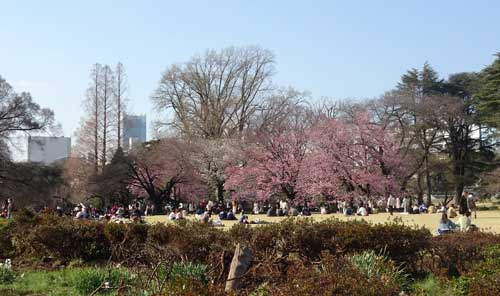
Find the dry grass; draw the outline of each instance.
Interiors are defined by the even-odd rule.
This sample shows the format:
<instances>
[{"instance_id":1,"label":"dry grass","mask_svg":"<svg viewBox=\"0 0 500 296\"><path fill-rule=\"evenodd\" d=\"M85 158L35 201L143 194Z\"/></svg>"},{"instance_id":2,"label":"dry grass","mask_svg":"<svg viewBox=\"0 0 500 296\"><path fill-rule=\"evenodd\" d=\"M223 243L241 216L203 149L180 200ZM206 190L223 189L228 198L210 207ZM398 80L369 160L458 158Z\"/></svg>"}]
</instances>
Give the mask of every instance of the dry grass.
<instances>
[{"instance_id":1,"label":"dry grass","mask_svg":"<svg viewBox=\"0 0 500 296\"><path fill-rule=\"evenodd\" d=\"M397 213L391 216L387 213L381 213L363 217L350 216L348 217L338 214L330 214L326 215L314 214L312 216L315 220L319 221L333 217L345 221L357 219L363 219L371 223L383 223L392 221L394 218L401 219L405 224L423 226L429 229L432 233L436 230L441 214L426 214L412 215ZM476 219L472 219L472 223L485 231L500 233L500 211L479 211ZM258 219L270 222L278 222L286 218L283 217L267 217L264 215L248 215L250 220ZM163 216L149 216L145 218L148 223L171 223L166 216L162 215ZM225 230L239 222L237 221L223 221ZM195 219L192 215L189 219ZM457 221L458 217L452 220ZM211 216L215 219L217 216Z\"/></svg>"}]
</instances>

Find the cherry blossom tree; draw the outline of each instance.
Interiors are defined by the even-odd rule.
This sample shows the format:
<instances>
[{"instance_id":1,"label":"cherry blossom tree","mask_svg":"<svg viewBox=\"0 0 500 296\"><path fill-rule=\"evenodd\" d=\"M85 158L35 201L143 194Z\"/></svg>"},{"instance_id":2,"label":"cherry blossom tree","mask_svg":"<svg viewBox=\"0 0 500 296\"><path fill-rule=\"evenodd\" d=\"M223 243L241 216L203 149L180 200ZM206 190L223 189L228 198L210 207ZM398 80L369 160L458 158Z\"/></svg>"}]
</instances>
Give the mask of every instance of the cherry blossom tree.
<instances>
[{"instance_id":1,"label":"cherry blossom tree","mask_svg":"<svg viewBox=\"0 0 500 296\"><path fill-rule=\"evenodd\" d=\"M304 130L299 130L276 136L269 136L261 135L256 142L244 151L235 159L228 160L231 164L226 168L226 181L225 185L226 189L233 192L233 198L256 200L266 200L274 196L282 195L291 201L297 201L301 196L298 190L300 181L299 178L302 165L307 153L307 137Z\"/></svg>"},{"instance_id":2,"label":"cherry blossom tree","mask_svg":"<svg viewBox=\"0 0 500 296\"><path fill-rule=\"evenodd\" d=\"M311 150L301 172L301 185L300 189L304 195L343 198L348 198L361 195L384 195L388 193L398 194L399 189L397 177L401 170L401 164L396 143L390 132L379 125L372 124L366 114L356 114L351 122L340 121L332 119L323 121L312 130L310 144Z\"/></svg>"},{"instance_id":3,"label":"cherry blossom tree","mask_svg":"<svg viewBox=\"0 0 500 296\"><path fill-rule=\"evenodd\" d=\"M206 196L206 186L202 179L194 168L191 162L189 145L177 139L170 138L148 144L144 147L136 152L129 164L130 177L129 189L134 195L148 197L158 210L166 202L178 201L182 197L192 201L197 197L201 197Z\"/></svg>"},{"instance_id":4,"label":"cherry blossom tree","mask_svg":"<svg viewBox=\"0 0 500 296\"><path fill-rule=\"evenodd\" d=\"M226 190L233 191L233 197L254 200L265 200L277 195L281 195L296 203L312 200L316 197L345 199L361 195L371 196L375 195L400 194L397 178L402 173L402 165L399 157L398 146L391 133L385 126L372 124L366 114L356 114L348 121L325 119L311 129L299 129L275 136L262 136L252 145L239 154L228 160Z\"/></svg>"}]
</instances>

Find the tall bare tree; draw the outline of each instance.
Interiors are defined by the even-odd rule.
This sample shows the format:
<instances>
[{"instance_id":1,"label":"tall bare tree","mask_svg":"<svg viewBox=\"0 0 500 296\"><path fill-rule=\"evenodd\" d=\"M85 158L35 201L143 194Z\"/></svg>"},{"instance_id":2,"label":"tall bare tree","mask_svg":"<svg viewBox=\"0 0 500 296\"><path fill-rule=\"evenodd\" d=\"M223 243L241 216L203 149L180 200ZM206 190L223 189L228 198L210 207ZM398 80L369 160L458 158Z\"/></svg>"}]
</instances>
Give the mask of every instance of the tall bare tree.
<instances>
[{"instance_id":1,"label":"tall bare tree","mask_svg":"<svg viewBox=\"0 0 500 296\"><path fill-rule=\"evenodd\" d=\"M115 71L115 87L114 92L116 108L116 123L117 127L116 131L117 135L117 148L120 148L122 145L122 118L126 108L126 97L128 88L127 83L127 78L125 70L123 65L120 61L116 66Z\"/></svg>"},{"instance_id":2,"label":"tall bare tree","mask_svg":"<svg viewBox=\"0 0 500 296\"><path fill-rule=\"evenodd\" d=\"M175 118L163 122L183 133L192 136L208 139L217 139L234 136L242 133L260 101L271 88L271 77L274 71L274 57L269 51L256 47L245 47L243 48L227 48L219 51L209 50L202 56L197 56L185 63L170 66L163 74L158 87L152 98L154 105L161 112L172 110Z\"/></svg>"},{"instance_id":3,"label":"tall bare tree","mask_svg":"<svg viewBox=\"0 0 500 296\"><path fill-rule=\"evenodd\" d=\"M223 198L224 167L222 166L225 147L213 143L220 143L222 139L235 138L241 138L251 119L259 105L268 94L271 89L271 77L274 72L274 57L272 53L258 47L244 47L242 48L227 48L219 51L209 50L202 56L196 56L186 63L173 65L168 68L163 74L157 89L152 97L153 103L159 112L165 114L173 114L173 118L168 118L160 123L164 126L171 127L179 133L193 139L198 143L205 141L201 146L207 149L199 154L205 167L198 168L202 172L206 172L205 177L219 199Z\"/></svg>"},{"instance_id":4,"label":"tall bare tree","mask_svg":"<svg viewBox=\"0 0 500 296\"><path fill-rule=\"evenodd\" d=\"M86 96L83 102L83 107L87 115L81 119L80 127L76 132L77 142L76 149L78 154L83 157L90 159L93 164L94 172L97 173L99 169L100 137L100 116L102 108L101 103L101 80L102 64L97 63L92 66L89 86L86 92Z\"/></svg>"},{"instance_id":5,"label":"tall bare tree","mask_svg":"<svg viewBox=\"0 0 500 296\"><path fill-rule=\"evenodd\" d=\"M91 79L83 105L86 112L85 116L82 118L80 128L76 131L77 140L77 144L76 148L77 152L81 156L91 160L93 164L95 173L98 173L100 169L107 163L108 157L114 153L116 136L117 117L116 112L115 87L116 83L113 71L108 65L102 65L97 63L92 67L91 74Z\"/></svg>"},{"instance_id":6,"label":"tall bare tree","mask_svg":"<svg viewBox=\"0 0 500 296\"><path fill-rule=\"evenodd\" d=\"M116 114L114 113L116 109L115 101L113 101L114 86L114 75L112 69L107 65L105 65L102 70L102 92L101 101L102 109L101 114L102 118L101 118L102 140L101 138L102 147L101 164L103 168L107 163L108 156L111 152L109 145L112 145L114 136L114 126L116 123L116 119L115 121Z\"/></svg>"}]
</instances>

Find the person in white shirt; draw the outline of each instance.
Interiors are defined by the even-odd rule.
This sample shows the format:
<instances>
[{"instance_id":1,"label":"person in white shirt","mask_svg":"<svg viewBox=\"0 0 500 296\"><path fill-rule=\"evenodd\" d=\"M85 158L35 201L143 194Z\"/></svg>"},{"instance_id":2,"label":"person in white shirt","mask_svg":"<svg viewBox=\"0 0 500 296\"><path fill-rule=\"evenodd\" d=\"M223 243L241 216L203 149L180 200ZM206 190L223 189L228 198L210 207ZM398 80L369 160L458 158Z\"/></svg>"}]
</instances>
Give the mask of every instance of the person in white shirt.
<instances>
[{"instance_id":1,"label":"person in white shirt","mask_svg":"<svg viewBox=\"0 0 500 296\"><path fill-rule=\"evenodd\" d=\"M258 215L260 213L259 204L256 202L254 202L253 207L253 211L255 215Z\"/></svg>"},{"instance_id":2,"label":"person in white shirt","mask_svg":"<svg viewBox=\"0 0 500 296\"><path fill-rule=\"evenodd\" d=\"M356 215L361 216L368 216L368 213L366 209L362 204L358 209L356 213Z\"/></svg>"},{"instance_id":3,"label":"person in white shirt","mask_svg":"<svg viewBox=\"0 0 500 296\"><path fill-rule=\"evenodd\" d=\"M467 202L468 210L472 213L474 213L474 219L477 219L477 210L475 196L474 198L473 194L469 194L467 198Z\"/></svg>"},{"instance_id":4,"label":"person in white shirt","mask_svg":"<svg viewBox=\"0 0 500 296\"><path fill-rule=\"evenodd\" d=\"M212 201L208 201L207 205L206 206L206 210L210 213L212 209L213 205L213 202Z\"/></svg>"},{"instance_id":5,"label":"person in white shirt","mask_svg":"<svg viewBox=\"0 0 500 296\"><path fill-rule=\"evenodd\" d=\"M392 215L393 215L394 208L396 205L396 199L391 195L389 195L387 202L387 208L391 216Z\"/></svg>"}]
</instances>

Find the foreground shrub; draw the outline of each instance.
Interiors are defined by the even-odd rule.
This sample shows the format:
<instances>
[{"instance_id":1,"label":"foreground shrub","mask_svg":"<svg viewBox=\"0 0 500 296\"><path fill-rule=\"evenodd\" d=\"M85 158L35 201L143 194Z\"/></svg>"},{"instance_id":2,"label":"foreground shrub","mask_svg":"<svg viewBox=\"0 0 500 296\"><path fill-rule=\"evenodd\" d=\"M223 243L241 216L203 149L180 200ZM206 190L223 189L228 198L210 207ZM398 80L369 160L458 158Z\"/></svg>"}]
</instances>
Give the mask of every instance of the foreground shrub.
<instances>
[{"instance_id":1,"label":"foreground shrub","mask_svg":"<svg viewBox=\"0 0 500 296\"><path fill-rule=\"evenodd\" d=\"M466 274L451 280L450 285L455 295L500 295L500 245L494 245L485 249L482 253L484 257L484 261L474 266L472 270Z\"/></svg>"},{"instance_id":2,"label":"foreground shrub","mask_svg":"<svg viewBox=\"0 0 500 296\"><path fill-rule=\"evenodd\" d=\"M495 234L479 232L459 232L433 237L430 242L429 252L433 260L427 265L430 271L437 275L444 276L458 276L471 270L477 264L485 259L484 250L489 247L500 243L500 236Z\"/></svg>"},{"instance_id":3,"label":"foreground shrub","mask_svg":"<svg viewBox=\"0 0 500 296\"><path fill-rule=\"evenodd\" d=\"M15 255L15 248L12 241L12 234L14 230L14 225L15 224L10 221L3 221L0 225L0 259L13 258Z\"/></svg>"},{"instance_id":4,"label":"foreground shrub","mask_svg":"<svg viewBox=\"0 0 500 296\"><path fill-rule=\"evenodd\" d=\"M416 265L422 252L428 248L431 235L427 229L410 227L397 223L373 225L363 221L356 221L342 222L335 219L331 219L315 223L312 219L288 219L280 223L253 228L243 225L235 225L230 231L230 237L236 242L242 242L251 247L260 259L270 253L275 252L284 256L295 253L313 260L317 260L322 252L326 250L333 254L357 253L366 250L373 250L377 252L385 251L388 257L398 263L405 263L407 268L411 270L417 269Z\"/></svg>"},{"instance_id":5,"label":"foreground shrub","mask_svg":"<svg viewBox=\"0 0 500 296\"><path fill-rule=\"evenodd\" d=\"M59 260L68 261L72 259L79 258L88 261L104 259L108 258L110 254L110 248L109 243L104 234L104 225L97 222L87 221L83 222L65 218L49 217L46 223L42 220L38 225L26 227L21 229L17 226L15 237L16 246L22 254L40 258L49 256Z\"/></svg>"},{"instance_id":6,"label":"foreground shrub","mask_svg":"<svg viewBox=\"0 0 500 296\"><path fill-rule=\"evenodd\" d=\"M332 256L325 256L322 260L319 266L309 265L304 263L298 262L291 266L288 270L286 280L282 281L276 285L268 287L272 295L370 295L398 295L400 289L396 284L385 282L379 278L369 278L350 263L340 258L335 258Z\"/></svg>"},{"instance_id":7,"label":"foreground shrub","mask_svg":"<svg viewBox=\"0 0 500 296\"><path fill-rule=\"evenodd\" d=\"M126 260L132 263L137 262L144 262L145 260L143 253L148 234L148 226L144 224L137 224L135 223L127 224L107 223L104 228L104 234L111 247L112 253L112 259L116 261L121 261Z\"/></svg>"},{"instance_id":8,"label":"foreground shrub","mask_svg":"<svg viewBox=\"0 0 500 296\"><path fill-rule=\"evenodd\" d=\"M15 278L15 274L12 270L11 267L11 263L10 259L8 259L4 262L6 263L0 263L0 284L8 284L14 282Z\"/></svg>"}]
</instances>

